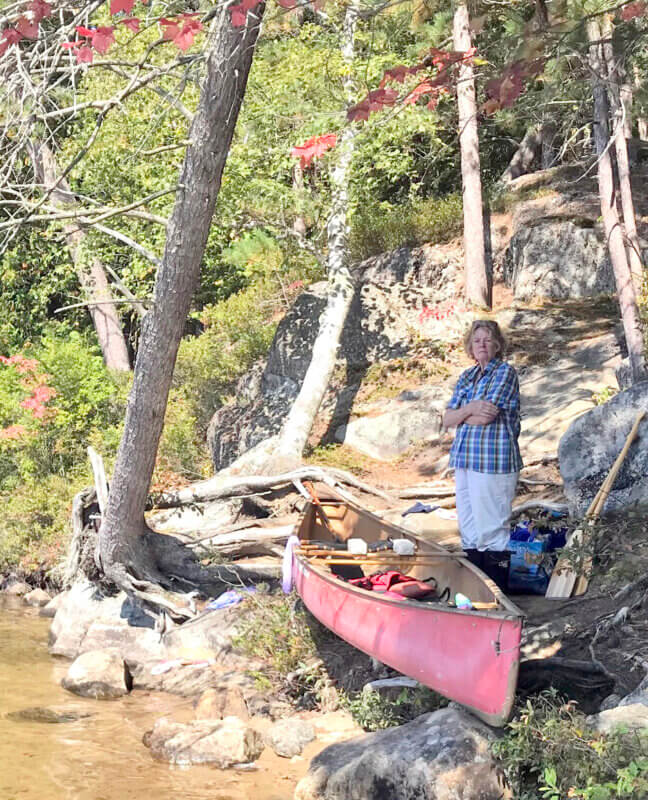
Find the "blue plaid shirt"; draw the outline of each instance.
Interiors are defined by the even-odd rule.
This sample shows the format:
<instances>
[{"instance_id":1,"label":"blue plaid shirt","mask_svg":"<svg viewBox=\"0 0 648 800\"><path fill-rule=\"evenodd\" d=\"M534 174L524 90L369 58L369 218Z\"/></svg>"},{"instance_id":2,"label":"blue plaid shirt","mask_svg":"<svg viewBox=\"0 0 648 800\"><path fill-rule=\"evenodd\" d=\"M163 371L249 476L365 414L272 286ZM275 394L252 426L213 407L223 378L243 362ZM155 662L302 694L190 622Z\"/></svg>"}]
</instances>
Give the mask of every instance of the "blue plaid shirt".
<instances>
[{"instance_id":1,"label":"blue plaid shirt","mask_svg":"<svg viewBox=\"0 0 648 800\"><path fill-rule=\"evenodd\" d=\"M460 375L448 408L457 409L476 399L489 401L501 409L497 417L488 425L471 425L464 422L458 426L450 455L450 466L485 473L510 473L520 471L522 464L518 443L520 428L520 403L518 378L515 369L500 359L494 358L486 366L482 374L479 364L467 370Z\"/></svg>"}]
</instances>

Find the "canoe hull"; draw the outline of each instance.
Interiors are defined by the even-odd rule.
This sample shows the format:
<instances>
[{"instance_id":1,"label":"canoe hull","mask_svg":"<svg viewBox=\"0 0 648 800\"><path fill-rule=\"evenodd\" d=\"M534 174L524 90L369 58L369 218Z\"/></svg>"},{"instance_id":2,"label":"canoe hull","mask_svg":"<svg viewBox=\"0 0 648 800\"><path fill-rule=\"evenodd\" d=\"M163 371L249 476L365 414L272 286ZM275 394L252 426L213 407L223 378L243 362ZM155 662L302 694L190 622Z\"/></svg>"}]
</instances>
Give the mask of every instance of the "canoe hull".
<instances>
[{"instance_id":1,"label":"canoe hull","mask_svg":"<svg viewBox=\"0 0 648 800\"><path fill-rule=\"evenodd\" d=\"M293 577L296 589L309 611L326 627L358 649L443 695L464 705L489 724L503 726L509 718L514 700L519 665L522 618L505 614L458 610L447 606L386 599L350 585L311 566L305 558L296 555L293 561Z\"/></svg>"}]
</instances>

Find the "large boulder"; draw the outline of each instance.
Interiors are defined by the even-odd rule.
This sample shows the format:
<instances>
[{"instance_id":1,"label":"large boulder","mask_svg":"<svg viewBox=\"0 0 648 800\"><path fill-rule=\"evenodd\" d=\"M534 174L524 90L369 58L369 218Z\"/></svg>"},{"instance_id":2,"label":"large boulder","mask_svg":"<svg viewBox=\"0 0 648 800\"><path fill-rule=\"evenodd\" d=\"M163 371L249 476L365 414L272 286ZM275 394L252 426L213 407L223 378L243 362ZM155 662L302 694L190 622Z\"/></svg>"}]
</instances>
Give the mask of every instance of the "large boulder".
<instances>
[{"instance_id":1,"label":"large boulder","mask_svg":"<svg viewBox=\"0 0 648 800\"><path fill-rule=\"evenodd\" d=\"M48 593L40 588L35 588L23 597L25 603L31 606L40 607L46 606L52 599Z\"/></svg>"},{"instance_id":2,"label":"large boulder","mask_svg":"<svg viewBox=\"0 0 648 800\"><path fill-rule=\"evenodd\" d=\"M118 651L112 649L88 651L80 656L71 664L66 675L60 683L66 690L84 697L88 697L96 699L114 699L129 693L131 685L130 677L126 665Z\"/></svg>"},{"instance_id":3,"label":"large boulder","mask_svg":"<svg viewBox=\"0 0 648 800\"><path fill-rule=\"evenodd\" d=\"M587 297L614 292L614 278L604 236L589 221L569 220L542 220L534 224L521 226L512 236L504 262L504 279L513 291L516 299L527 301L536 298L562 299Z\"/></svg>"},{"instance_id":4,"label":"large boulder","mask_svg":"<svg viewBox=\"0 0 648 800\"><path fill-rule=\"evenodd\" d=\"M329 746L312 760L307 774L296 787L295 800L337 800L341 798L355 798L361 800L500 800L502 792L495 765L489 751L489 742L493 735L490 729L462 710L448 708L424 715L405 725Z\"/></svg>"},{"instance_id":5,"label":"large boulder","mask_svg":"<svg viewBox=\"0 0 648 800\"><path fill-rule=\"evenodd\" d=\"M435 246L427 245L419 248L404 248L369 259L354 268L356 289L339 348L338 361L351 374L361 375L370 363L400 357L408 352L415 335L421 328L421 312L425 306L434 306L454 297L462 271L461 248L448 245ZM280 322L265 365L259 364L239 382L236 393L237 402L219 409L211 420L207 438L215 470L226 468L241 455L278 432L298 392L311 359L313 344L319 329L319 318L326 305L327 283L321 282L310 287L300 295ZM335 392L324 401L324 409L331 412L339 424L346 419L354 393L351 379L347 391L341 395Z\"/></svg>"},{"instance_id":6,"label":"large boulder","mask_svg":"<svg viewBox=\"0 0 648 800\"><path fill-rule=\"evenodd\" d=\"M180 765L201 764L209 764L224 769L240 764L253 762L260 756L264 748L263 739L259 732L235 717L228 717L221 721L209 720L195 721L188 724L177 723L165 718L158 720L153 729L144 735L144 744L150 748L152 756L157 759Z\"/></svg>"},{"instance_id":7,"label":"large boulder","mask_svg":"<svg viewBox=\"0 0 648 800\"><path fill-rule=\"evenodd\" d=\"M396 398L373 407L370 413L354 419L337 429L335 433L336 440L342 442L375 459L382 460L390 460L401 456L413 445L419 442L437 442L442 432L442 417L450 397L450 389L444 390L436 386L431 386L403 392Z\"/></svg>"},{"instance_id":8,"label":"large boulder","mask_svg":"<svg viewBox=\"0 0 648 800\"><path fill-rule=\"evenodd\" d=\"M648 381L643 381L616 395L608 402L595 408L579 417L571 424L560 441L559 450L559 464L571 513L579 516L587 509L624 445L639 410L648 408ZM631 446L608 498L605 508L611 510L648 502L648 417L640 425L636 441Z\"/></svg>"}]
</instances>

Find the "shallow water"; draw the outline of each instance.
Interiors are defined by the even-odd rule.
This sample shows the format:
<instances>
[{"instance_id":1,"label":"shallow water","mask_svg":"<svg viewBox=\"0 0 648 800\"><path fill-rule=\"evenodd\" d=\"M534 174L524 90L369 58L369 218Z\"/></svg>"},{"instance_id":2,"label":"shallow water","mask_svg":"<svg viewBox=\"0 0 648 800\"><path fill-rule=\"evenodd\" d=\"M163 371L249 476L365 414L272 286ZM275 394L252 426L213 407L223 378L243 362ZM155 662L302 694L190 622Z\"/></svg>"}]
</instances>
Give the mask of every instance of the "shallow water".
<instances>
[{"instance_id":1,"label":"shallow water","mask_svg":"<svg viewBox=\"0 0 648 800\"><path fill-rule=\"evenodd\" d=\"M179 768L153 761L141 741L142 735L162 715L185 721L191 717L191 701L165 694L139 691L117 701L99 701L75 697L58 685L69 665L68 661L51 658L47 651L47 636L50 620L39 617L37 610L25 608L18 600L0 598L0 800L193 800L289 800L293 795L295 783L306 770L307 759L291 762L265 750L254 771L223 771L208 767ZM43 706L92 716L70 722L57 724L8 720L7 713L35 706Z\"/></svg>"}]
</instances>

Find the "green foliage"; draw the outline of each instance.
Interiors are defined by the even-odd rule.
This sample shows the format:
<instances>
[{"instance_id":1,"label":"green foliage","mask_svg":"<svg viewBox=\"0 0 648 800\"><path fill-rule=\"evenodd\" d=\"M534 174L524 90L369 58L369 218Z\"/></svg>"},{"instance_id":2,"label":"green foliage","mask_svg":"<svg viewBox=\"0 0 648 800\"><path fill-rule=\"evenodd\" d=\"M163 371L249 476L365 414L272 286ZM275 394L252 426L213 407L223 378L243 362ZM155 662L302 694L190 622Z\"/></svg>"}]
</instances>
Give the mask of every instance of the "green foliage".
<instances>
[{"instance_id":1,"label":"green foliage","mask_svg":"<svg viewBox=\"0 0 648 800\"><path fill-rule=\"evenodd\" d=\"M393 206L386 204L366 208L360 211L353 217L349 244L354 259L359 260L404 246L415 246L430 242L439 242L448 241L462 233L463 221L461 199L459 195L450 195L444 198L430 198L405 206Z\"/></svg>"},{"instance_id":2,"label":"green foliage","mask_svg":"<svg viewBox=\"0 0 648 800\"><path fill-rule=\"evenodd\" d=\"M274 313L279 307L276 284L268 280L234 294L221 303L204 308L199 318L204 328L202 335L182 340L174 375L174 397L181 398L186 405L188 413L196 419L198 431L204 433L212 415L234 389L237 380L258 359L267 353L276 329Z\"/></svg>"},{"instance_id":3,"label":"green foliage","mask_svg":"<svg viewBox=\"0 0 648 800\"><path fill-rule=\"evenodd\" d=\"M411 688L403 687L396 695L391 697L382 694L378 691L365 691L352 695L343 695L343 703L358 724L366 731L376 731L404 724L425 713L437 710L446 706L448 701L431 690L424 687Z\"/></svg>"},{"instance_id":4,"label":"green foliage","mask_svg":"<svg viewBox=\"0 0 648 800\"><path fill-rule=\"evenodd\" d=\"M273 685L282 683L287 675L316 658L319 642L332 635L304 611L296 607L298 599L294 594L290 596L263 594L253 595L246 601L250 607L248 613L239 625L237 634L233 641L234 646L246 655L263 661L267 666L266 676Z\"/></svg>"},{"instance_id":5,"label":"green foliage","mask_svg":"<svg viewBox=\"0 0 648 800\"><path fill-rule=\"evenodd\" d=\"M564 704L554 692L545 692L526 703L508 726L506 735L491 745L516 800L562 800L567 797L582 800L612 800L616 798L631 798L640 800L648 794L648 735L644 732L631 732L621 729L609 735L598 734L587 729L584 716L570 703Z\"/></svg>"}]
</instances>

